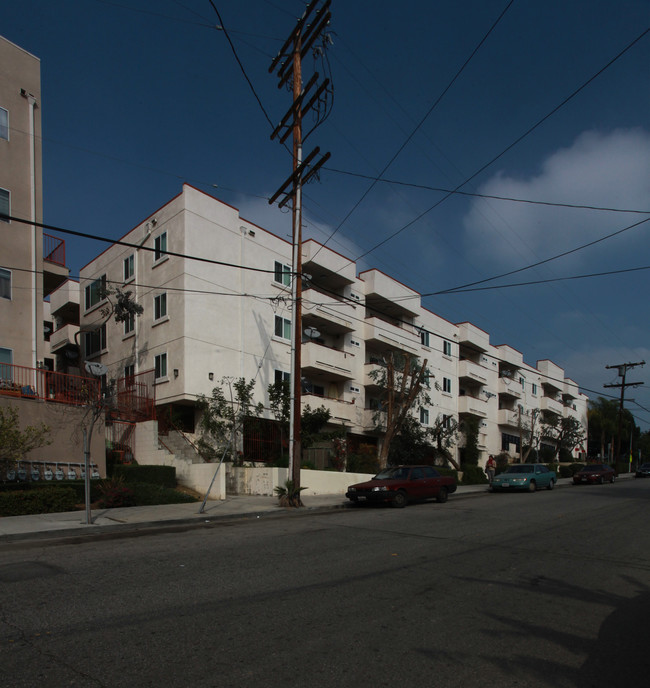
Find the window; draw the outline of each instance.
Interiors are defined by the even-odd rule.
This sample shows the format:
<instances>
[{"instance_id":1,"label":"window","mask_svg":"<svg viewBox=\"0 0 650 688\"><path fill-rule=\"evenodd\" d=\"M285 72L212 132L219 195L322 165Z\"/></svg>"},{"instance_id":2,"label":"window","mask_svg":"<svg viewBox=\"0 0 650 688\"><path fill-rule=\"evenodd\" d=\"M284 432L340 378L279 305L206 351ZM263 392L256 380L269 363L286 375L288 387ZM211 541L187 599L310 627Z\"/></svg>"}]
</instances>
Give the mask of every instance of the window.
<instances>
[{"instance_id":1,"label":"window","mask_svg":"<svg viewBox=\"0 0 650 688\"><path fill-rule=\"evenodd\" d=\"M451 420L452 416L450 415L443 414L442 420L442 424L443 428L448 429L451 427Z\"/></svg>"},{"instance_id":2,"label":"window","mask_svg":"<svg viewBox=\"0 0 650 688\"><path fill-rule=\"evenodd\" d=\"M105 324L100 328L93 332L88 332L84 333L84 348L86 357L94 356L106 349L106 326Z\"/></svg>"},{"instance_id":3,"label":"window","mask_svg":"<svg viewBox=\"0 0 650 688\"><path fill-rule=\"evenodd\" d=\"M134 377L135 373L135 368L134 364L131 364L124 367L124 377L126 378L130 378Z\"/></svg>"},{"instance_id":4,"label":"window","mask_svg":"<svg viewBox=\"0 0 650 688\"><path fill-rule=\"evenodd\" d=\"M274 382L277 383L285 382L289 383L291 376L289 372L285 372L280 370L275 370L275 375Z\"/></svg>"},{"instance_id":5,"label":"window","mask_svg":"<svg viewBox=\"0 0 650 688\"><path fill-rule=\"evenodd\" d=\"M447 356L451 356L451 342L444 340L443 343L443 354Z\"/></svg>"},{"instance_id":6,"label":"window","mask_svg":"<svg viewBox=\"0 0 650 688\"><path fill-rule=\"evenodd\" d=\"M429 332L425 330L421 330L420 332L421 344L424 346L429 347L430 336Z\"/></svg>"},{"instance_id":7,"label":"window","mask_svg":"<svg viewBox=\"0 0 650 688\"><path fill-rule=\"evenodd\" d=\"M279 337L283 339L290 340L291 338L291 321L285 318L275 315L275 336Z\"/></svg>"},{"instance_id":8,"label":"window","mask_svg":"<svg viewBox=\"0 0 650 688\"><path fill-rule=\"evenodd\" d=\"M537 385L534 383L532 383L532 395L537 395Z\"/></svg>"},{"instance_id":9,"label":"window","mask_svg":"<svg viewBox=\"0 0 650 688\"><path fill-rule=\"evenodd\" d=\"M0 188L0 215L10 215L10 193L7 189ZM0 221L9 222L9 219L0 218Z\"/></svg>"},{"instance_id":10,"label":"window","mask_svg":"<svg viewBox=\"0 0 650 688\"><path fill-rule=\"evenodd\" d=\"M167 377L167 354L163 353L155 356L154 362L155 374L155 379L159 380Z\"/></svg>"},{"instance_id":11,"label":"window","mask_svg":"<svg viewBox=\"0 0 650 688\"><path fill-rule=\"evenodd\" d=\"M428 425L429 423L429 413L428 409L420 408L420 423L424 425Z\"/></svg>"},{"instance_id":12,"label":"window","mask_svg":"<svg viewBox=\"0 0 650 688\"><path fill-rule=\"evenodd\" d=\"M124 322L124 335L128 335L134 332L135 328L135 314L131 313Z\"/></svg>"},{"instance_id":13,"label":"window","mask_svg":"<svg viewBox=\"0 0 650 688\"><path fill-rule=\"evenodd\" d=\"M85 287L85 309L87 310L93 307L105 299L106 281L106 275L102 275L101 277L95 280L90 284Z\"/></svg>"},{"instance_id":14,"label":"window","mask_svg":"<svg viewBox=\"0 0 650 688\"><path fill-rule=\"evenodd\" d=\"M522 377L519 378L520 385L521 383L522 391L526 390L525 389L525 379Z\"/></svg>"},{"instance_id":15,"label":"window","mask_svg":"<svg viewBox=\"0 0 650 688\"><path fill-rule=\"evenodd\" d=\"M12 367L13 361L13 353L12 349L0 347L0 380L13 380L13 371Z\"/></svg>"},{"instance_id":16,"label":"window","mask_svg":"<svg viewBox=\"0 0 650 688\"><path fill-rule=\"evenodd\" d=\"M123 278L125 282L133 278L134 274L134 255L132 254L124 259L123 266Z\"/></svg>"},{"instance_id":17,"label":"window","mask_svg":"<svg viewBox=\"0 0 650 688\"><path fill-rule=\"evenodd\" d=\"M12 299L11 290L11 271L1 268L0 269L0 298L4 298L10 300Z\"/></svg>"},{"instance_id":18,"label":"window","mask_svg":"<svg viewBox=\"0 0 650 688\"><path fill-rule=\"evenodd\" d=\"M443 392L450 393L451 393L451 379L444 377L443 378Z\"/></svg>"},{"instance_id":19,"label":"window","mask_svg":"<svg viewBox=\"0 0 650 688\"><path fill-rule=\"evenodd\" d=\"M161 259L165 257L167 249L167 233L165 232L157 236L154 240L154 262L160 261Z\"/></svg>"},{"instance_id":20,"label":"window","mask_svg":"<svg viewBox=\"0 0 650 688\"><path fill-rule=\"evenodd\" d=\"M154 320L159 320L167 315L167 293L163 293L155 297L154 302Z\"/></svg>"},{"instance_id":21,"label":"window","mask_svg":"<svg viewBox=\"0 0 650 688\"><path fill-rule=\"evenodd\" d=\"M290 266L282 264L281 262L275 261L274 266L274 281L285 286L289 286L291 282L291 270Z\"/></svg>"},{"instance_id":22,"label":"window","mask_svg":"<svg viewBox=\"0 0 650 688\"><path fill-rule=\"evenodd\" d=\"M0 107L0 139L9 140L9 118L8 111L5 109Z\"/></svg>"}]
</instances>

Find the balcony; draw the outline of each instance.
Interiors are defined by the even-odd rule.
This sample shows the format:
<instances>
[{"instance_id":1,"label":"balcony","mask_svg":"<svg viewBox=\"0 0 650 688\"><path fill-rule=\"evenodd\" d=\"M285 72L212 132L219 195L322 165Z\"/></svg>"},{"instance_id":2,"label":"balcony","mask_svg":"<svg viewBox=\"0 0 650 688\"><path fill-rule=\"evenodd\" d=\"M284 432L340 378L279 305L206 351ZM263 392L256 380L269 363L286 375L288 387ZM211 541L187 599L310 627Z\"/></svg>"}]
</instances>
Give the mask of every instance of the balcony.
<instances>
[{"instance_id":1,"label":"balcony","mask_svg":"<svg viewBox=\"0 0 650 688\"><path fill-rule=\"evenodd\" d=\"M548 397L544 396L541 399L541 410L547 412L552 413L556 415L563 416L564 411L564 407L561 401Z\"/></svg>"},{"instance_id":2,"label":"balcony","mask_svg":"<svg viewBox=\"0 0 650 688\"><path fill-rule=\"evenodd\" d=\"M418 316L420 304L420 294L376 269L361 272L360 277L365 284L366 304L367 308L374 309L390 316L400 318Z\"/></svg>"},{"instance_id":3,"label":"balcony","mask_svg":"<svg viewBox=\"0 0 650 688\"><path fill-rule=\"evenodd\" d=\"M420 337L411 332L376 317L371 317L366 319L365 324L365 337L366 342L379 351L394 350L398 350L417 355L420 349Z\"/></svg>"},{"instance_id":4,"label":"balcony","mask_svg":"<svg viewBox=\"0 0 650 688\"><path fill-rule=\"evenodd\" d=\"M301 368L304 374L322 380L347 380L356 378L352 371L355 358L354 354L324 346L313 342L303 343L301 354Z\"/></svg>"},{"instance_id":5,"label":"balcony","mask_svg":"<svg viewBox=\"0 0 650 688\"><path fill-rule=\"evenodd\" d=\"M472 415L483 418L487 418L487 402L479 398L468 395L458 396L458 410L459 414L463 414Z\"/></svg>"},{"instance_id":6,"label":"balcony","mask_svg":"<svg viewBox=\"0 0 650 688\"><path fill-rule=\"evenodd\" d=\"M62 327L53 332L50 336L50 349L51 353L55 353L67 345L74 346L78 345L75 335L79 332L79 326L77 325L69 324Z\"/></svg>"},{"instance_id":7,"label":"balcony","mask_svg":"<svg viewBox=\"0 0 650 688\"><path fill-rule=\"evenodd\" d=\"M385 369L381 364L373 363L366 363L364 366L364 372L363 383L366 388L377 388L381 387L371 373L378 373Z\"/></svg>"},{"instance_id":8,"label":"balcony","mask_svg":"<svg viewBox=\"0 0 650 688\"><path fill-rule=\"evenodd\" d=\"M0 364L0 395L64 403L71 405L85 405L93 403L100 399L100 382L97 378L69 375L42 369L37 369L7 364Z\"/></svg>"},{"instance_id":9,"label":"balcony","mask_svg":"<svg viewBox=\"0 0 650 688\"><path fill-rule=\"evenodd\" d=\"M50 310L52 317L56 317L66 323L79 324L79 315L80 293L79 282L72 280L66 280L55 290L50 295Z\"/></svg>"},{"instance_id":10,"label":"balcony","mask_svg":"<svg viewBox=\"0 0 650 688\"><path fill-rule=\"evenodd\" d=\"M564 370L549 360L542 360L537 362L537 369L540 373L542 375L541 384L548 388L563 392L564 386Z\"/></svg>"},{"instance_id":11,"label":"balcony","mask_svg":"<svg viewBox=\"0 0 650 688\"><path fill-rule=\"evenodd\" d=\"M355 330L357 326L361 326L362 314L363 309L348 301L341 301L312 289L308 289L303 292L303 319L306 326L311 325L322 331L326 331L333 334L338 334Z\"/></svg>"},{"instance_id":12,"label":"balcony","mask_svg":"<svg viewBox=\"0 0 650 688\"><path fill-rule=\"evenodd\" d=\"M489 334L469 322L467 322L458 324L458 341L459 345L468 347L473 350L483 352L488 350L489 346Z\"/></svg>"},{"instance_id":13,"label":"balcony","mask_svg":"<svg viewBox=\"0 0 650 688\"><path fill-rule=\"evenodd\" d=\"M521 384L509 377L500 377L498 381L498 393L502 396L520 399L522 396Z\"/></svg>"},{"instance_id":14,"label":"balcony","mask_svg":"<svg viewBox=\"0 0 650 688\"><path fill-rule=\"evenodd\" d=\"M356 411L356 406L353 402L349 402L344 400L312 394L303 394L301 398L303 405L308 404L312 409L324 406L330 413L330 418L329 423L339 425L343 424L351 426L354 422L354 418Z\"/></svg>"},{"instance_id":15,"label":"balcony","mask_svg":"<svg viewBox=\"0 0 650 688\"><path fill-rule=\"evenodd\" d=\"M47 296L68 279L69 271L65 264L65 240L43 233L43 288L44 296Z\"/></svg>"},{"instance_id":16,"label":"balcony","mask_svg":"<svg viewBox=\"0 0 650 688\"><path fill-rule=\"evenodd\" d=\"M310 275L314 284L335 291L341 290L347 285L354 283L356 274L356 268L355 263L334 251L313 240L308 240L302 243L302 262L303 272Z\"/></svg>"},{"instance_id":17,"label":"balcony","mask_svg":"<svg viewBox=\"0 0 650 688\"><path fill-rule=\"evenodd\" d=\"M508 426L514 428L518 427L519 418L519 414L517 410L503 409L498 409L498 415L497 420L498 424L504 426Z\"/></svg>"},{"instance_id":18,"label":"balcony","mask_svg":"<svg viewBox=\"0 0 650 688\"><path fill-rule=\"evenodd\" d=\"M508 368L516 370L523 366L523 354L510 346L504 344L496 347L498 357L503 365Z\"/></svg>"},{"instance_id":19,"label":"balcony","mask_svg":"<svg viewBox=\"0 0 650 688\"><path fill-rule=\"evenodd\" d=\"M486 370L480 365L469 360L460 360L458 366L458 373L459 379L468 379L485 386L488 382L486 374Z\"/></svg>"}]
</instances>

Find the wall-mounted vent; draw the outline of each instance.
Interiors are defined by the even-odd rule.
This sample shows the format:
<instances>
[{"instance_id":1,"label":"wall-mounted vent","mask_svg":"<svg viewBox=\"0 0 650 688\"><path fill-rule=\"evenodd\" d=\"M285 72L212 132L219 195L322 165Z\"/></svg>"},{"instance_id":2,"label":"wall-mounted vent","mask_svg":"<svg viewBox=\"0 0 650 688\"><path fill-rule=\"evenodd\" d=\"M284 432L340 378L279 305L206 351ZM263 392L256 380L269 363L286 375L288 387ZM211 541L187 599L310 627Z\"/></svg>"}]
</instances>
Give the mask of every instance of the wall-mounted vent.
<instances>
[{"instance_id":1,"label":"wall-mounted vent","mask_svg":"<svg viewBox=\"0 0 650 688\"><path fill-rule=\"evenodd\" d=\"M361 391L359 387L352 385L350 385L350 392L356 393L360 393L360 391Z\"/></svg>"},{"instance_id":2,"label":"wall-mounted vent","mask_svg":"<svg viewBox=\"0 0 650 688\"><path fill-rule=\"evenodd\" d=\"M360 342L354 339L350 339L350 342L351 346L360 347Z\"/></svg>"}]
</instances>

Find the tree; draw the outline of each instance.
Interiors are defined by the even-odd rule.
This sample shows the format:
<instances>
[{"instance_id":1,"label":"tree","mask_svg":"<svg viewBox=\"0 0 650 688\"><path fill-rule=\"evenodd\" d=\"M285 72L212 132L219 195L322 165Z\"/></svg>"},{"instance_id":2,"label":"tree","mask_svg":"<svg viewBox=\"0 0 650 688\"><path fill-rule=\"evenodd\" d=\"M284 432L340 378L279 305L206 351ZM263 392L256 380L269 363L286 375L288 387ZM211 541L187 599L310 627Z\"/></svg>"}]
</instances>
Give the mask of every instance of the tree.
<instances>
[{"instance_id":1,"label":"tree","mask_svg":"<svg viewBox=\"0 0 650 688\"><path fill-rule=\"evenodd\" d=\"M520 442L520 459L521 463L526 463L534 449L536 456L542 436L542 426L541 419L542 413L540 409L534 408L525 413L520 406L518 417L518 426Z\"/></svg>"},{"instance_id":2,"label":"tree","mask_svg":"<svg viewBox=\"0 0 650 688\"><path fill-rule=\"evenodd\" d=\"M431 400L424 388L423 383L428 374L426 358L420 366L417 357L407 354L389 352L384 359L385 364L369 373L381 389L380 407L375 415L375 422L378 429L384 429L384 438L379 455L380 468L385 468L388 462L391 444L400 431L411 410L417 402L421 405L429 404Z\"/></svg>"},{"instance_id":3,"label":"tree","mask_svg":"<svg viewBox=\"0 0 650 688\"><path fill-rule=\"evenodd\" d=\"M435 447L435 457L437 460L441 459L452 464L458 470L460 470L460 466L454 458L450 449L457 441L459 426L458 422L453 418L448 416L438 415L433 425L427 429L427 434L433 442Z\"/></svg>"},{"instance_id":4,"label":"tree","mask_svg":"<svg viewBox=\"0 0 650 688\"><path fill-rule=\"evenodd\" d=\"M478 443L479 419L475 416L469 415L464 418L461 424L461 428L465 438L465 444L462 450L462 465L477 466L480 454Z\"/></svg>"},{"instance_id":5,"label":"tree","mask_svg":"<svg viewBox=\"0 0 650 688\"><path fill-rule=\"evenodd\" d=\"M234 464L240 463L237 452L246 419L260 416L264 408L262 403L255 403L253 399L255 380L246 381L245 378L233 378L225 376L220 380L221 385L213 389L210 398L200 394L197 399L197 406L201 414L200 424L201 436L198 441L199 447L204 455L215 459L220 452L225 456L229 453Z\"/></svg>"},{"instance_id":6,"label":"tree","mask_svg":"<svg viewBox=\"0 0 650 688\"><path fill-rule=\"evenodd\" d=\"M50 433L52 428L44 423L37 425L28 425L24 429L20 428L18 409L13 406L0 406L0 462L4 464L3 469L7 470L12 463L23 458L28 453L34 449L51 444Z\"/></svg>"},{"instance_id":7,"label":"tree","mask_svg":"<svg viewBox=\"0 0 650 688\"><path fill-rule=\"evenodd\" d=\"M544 420L542 432L542 439L551 439L554 443L554 449L552 460L554 462L561 453L572 452L573 448L580 445L584 442L586 434L582 425L578 419L573 416L561 417L554 414Z\"/></svg>"},{"instance_id":8,"label":"tree","mask_svg":"<svg viewBox=\"0 0 650 688\"><path fill-rule=\"evenodd\" d=\"M322 430L332 417L330 411L323 405L313 410L307 403L302 410L301 417L301 450L311 447L321 434ZM290 410L290 387L288 381L284 380L273 383L268 386L269 404L270 409L280 427L281 437L282 442L284 434L289 432Z\"/></svg>"},{"instance_id":9,"label":"tree","mask_svg":"<svg viewBox=\"0 0 650 688\"><path fill-rule=\"evenodd\" d=\"M613 445L617 429L619 401L606 399L598 396L598 400L589 400L588 419L588 431L590 454L593 454L593 448L599 447L599 456L604 459L607 455L607 444Z\"/></svg>"}]
</instances>

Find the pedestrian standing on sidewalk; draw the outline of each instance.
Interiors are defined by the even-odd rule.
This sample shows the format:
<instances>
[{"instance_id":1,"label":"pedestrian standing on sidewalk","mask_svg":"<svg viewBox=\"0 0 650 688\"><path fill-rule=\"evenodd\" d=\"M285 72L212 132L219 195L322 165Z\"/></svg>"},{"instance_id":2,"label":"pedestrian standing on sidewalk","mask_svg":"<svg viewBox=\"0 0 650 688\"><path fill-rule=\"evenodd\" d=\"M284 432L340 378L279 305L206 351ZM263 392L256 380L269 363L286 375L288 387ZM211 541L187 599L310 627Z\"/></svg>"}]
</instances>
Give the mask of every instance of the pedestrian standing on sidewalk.
<instances>
[{"instance_id":1,"label":"pedestrian standing on sidewalk","mask_svg":"<svg viewBox=\"0 0 650 688\"><path fill-rule=\"evenodd\" d=\"M489 484L491 485L496 471L496 462L493 456L490 455L486 463L485 471L487 475Z\"/></svg>"}]
</instances>

